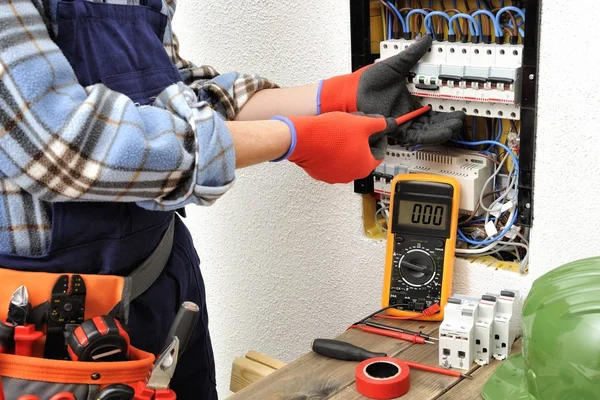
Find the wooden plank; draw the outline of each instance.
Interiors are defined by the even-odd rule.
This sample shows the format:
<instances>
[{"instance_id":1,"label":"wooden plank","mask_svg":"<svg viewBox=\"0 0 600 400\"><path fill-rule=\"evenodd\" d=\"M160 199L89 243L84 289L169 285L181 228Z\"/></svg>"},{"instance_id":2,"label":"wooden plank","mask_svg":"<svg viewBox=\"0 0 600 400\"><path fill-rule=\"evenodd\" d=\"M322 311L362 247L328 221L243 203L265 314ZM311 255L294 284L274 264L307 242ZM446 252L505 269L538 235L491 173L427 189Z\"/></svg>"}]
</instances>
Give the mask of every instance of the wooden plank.
<instances>
[{"instance_id":1,"label":"wooden plank","mask_svg":"<svg viewBox=\"0 0 600 400\"><path fill-rule=\"evenodd\" d=\"M494 359L490 364L482 367L473 372L474 379L470 380L464 379L459 382L446 392L435 398L437 400L480 400L481 398L480 392L486 381L490 378L501 362ZM521 351L522 347L521 339L516 341L511 350L511 354L517 353Z\"/></svg>"},{"instance_id":2,"label":"wooden plank","mask_svg":"<svg viewBox=\"0 0 600 400\"><path fill-rule=\"evenodd\" d=\"M401 398L404 400L424 400L435 399L441 393L447 390L461 380L461 379L439 374L435 374L413 369L411 369L410 375L411 387L410 391ZM403 360L411 361L434 366L438 365L439 358L437 345L414 345L399 352L390 354L390 356ZM352 384L340 392L327 399L330 400L361 400L366 398L358 393L354 384ZM469 373L471 373L479 367L475 363L473 367ZM437 336L437 328L433 335Z\"/></svg>"},{"instance_id":3,"label":"wooden plank","mask_svg":"<svg viewBox=\"0 0 600 400\"><path fill-rule=\"evenodd\" d=\"M343 390L354 382L354 373L357 363L334 360L310 352L266 377L260 381L242 390L229 398L229 400L278 400L302 398L325 398ZM374 352L384 352L388 354L397 354L410 347L432 347L438 349L433 345L415 345L411 343L377 335L365 333L358 330L349 330L336 338L365 348ZM415 321L394 321L387 324L414 330L421 330L425 333L435 334L440 323L430 323Z\"/></svg>"}]
</instances>

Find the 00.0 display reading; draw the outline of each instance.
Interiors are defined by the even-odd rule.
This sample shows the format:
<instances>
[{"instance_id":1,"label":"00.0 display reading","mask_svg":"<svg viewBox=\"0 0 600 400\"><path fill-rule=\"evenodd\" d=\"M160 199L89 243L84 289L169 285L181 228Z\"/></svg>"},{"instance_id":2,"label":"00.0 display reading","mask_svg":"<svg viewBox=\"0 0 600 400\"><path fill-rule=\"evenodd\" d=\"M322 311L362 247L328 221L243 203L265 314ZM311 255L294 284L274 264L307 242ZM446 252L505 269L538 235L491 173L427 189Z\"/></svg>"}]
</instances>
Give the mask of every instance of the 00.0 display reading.
<instances>
[{"instance_id":1,"label":"00.0 display reading","mask_svg":"<svg viewBox=\"0 0 600 400\"><path fill-rule=\"evenodd\" d=\"M398 223L400 224L424 227L435 229L446 229L446 216L448 205L410 201L400 201L400 205L398 213Z\"/></svg>"}]
</instances>

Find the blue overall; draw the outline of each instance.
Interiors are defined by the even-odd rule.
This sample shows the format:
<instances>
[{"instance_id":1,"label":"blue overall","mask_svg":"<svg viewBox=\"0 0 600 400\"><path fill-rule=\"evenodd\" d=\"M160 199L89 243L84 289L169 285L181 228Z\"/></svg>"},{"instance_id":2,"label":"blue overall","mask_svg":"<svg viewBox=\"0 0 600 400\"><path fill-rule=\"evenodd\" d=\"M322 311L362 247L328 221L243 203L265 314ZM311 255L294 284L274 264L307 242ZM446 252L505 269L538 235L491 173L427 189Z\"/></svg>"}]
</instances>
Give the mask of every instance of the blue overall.
<instances>
[{"instance_id":1,"label":"blue overall","mask_svg":"<svg viewBox=\"0 0 600 400\"><path fill-rule=\"evenodd\" d=\"M131 341L134 346L156 354L160 352L171 324L181 303L187 300L197 303L201 309L201 317L185 352L180 359L171 385L179 400L216 399L214 360L208 328L204 285L199 266L200 262L190 234L178 215L173 212L159 212L145 210L132 203L52 203L52 221L51 244L46 254L34 258L0 253L0 266L10 269L62 273L105 274L127 276L151 254L174 217L175 219L174 243L170 257L162 273L150 288L130 304L129 323ZM139 104L147 104L167 86L182 79L161 44L168 18L161 13L161 0L146 0L145 5L135 6L88 2L84 0L62 0L58 6L59 33L56 42L70 62L81 84L88 85L101 82L110 88L125 94Z\"/></svg>"}]
</instances>

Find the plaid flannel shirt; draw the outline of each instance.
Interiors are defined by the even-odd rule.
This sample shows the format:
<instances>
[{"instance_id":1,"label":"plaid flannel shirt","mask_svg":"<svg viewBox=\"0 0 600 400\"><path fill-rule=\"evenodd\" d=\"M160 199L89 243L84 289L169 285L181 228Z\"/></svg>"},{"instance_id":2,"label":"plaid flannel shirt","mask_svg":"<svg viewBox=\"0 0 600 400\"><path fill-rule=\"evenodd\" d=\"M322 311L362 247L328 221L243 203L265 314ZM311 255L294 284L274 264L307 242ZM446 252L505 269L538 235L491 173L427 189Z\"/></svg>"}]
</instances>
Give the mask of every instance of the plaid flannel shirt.
<instances>
[{"instance_id":1,"label":"plaid flannel shirt","mask_svg":"<svg viewBox=\"0 0 600 400\"><path fill-rule=\"evenodd\" d=\"M163 13L170 17L164 38L165 49L181 72L184 81L167 87L151 106L137 106L127 97L100 84L85 88L78 84L72 68L53 40L56 33L56 9L58 0L1 0L0 8L0 252L24 255L38 255L46 252L50 242L52 202L87 201L134 202L150 210L175 210L187 204L209 205L226 192L234 181L235 157L231 136L223 121L233 119L252 95L259 90L277 86L258 76L233 73L219 75L212 67L196 65L179 57L177 40L171 29L171 22L175 9L175 0L163 0ZM135 4L137 0L107 0L116 3Z\"/></svg>"}]
</instances>

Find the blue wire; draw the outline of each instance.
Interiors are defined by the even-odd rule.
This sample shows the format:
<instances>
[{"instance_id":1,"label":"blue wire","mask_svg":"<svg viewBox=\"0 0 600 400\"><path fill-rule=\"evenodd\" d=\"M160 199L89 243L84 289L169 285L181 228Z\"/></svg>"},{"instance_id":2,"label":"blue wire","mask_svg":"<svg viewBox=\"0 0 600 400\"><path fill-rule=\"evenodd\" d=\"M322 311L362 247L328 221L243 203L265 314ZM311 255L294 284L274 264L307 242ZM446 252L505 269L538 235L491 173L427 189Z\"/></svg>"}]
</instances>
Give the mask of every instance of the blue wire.
<instances>
[{"instance_id":1,"label":"blue wire","mask_svg":"<svg viewBox=\"0 0 600 400\"><path fill-rule=\"evenodd\" d=\"M493 23L496 37L498 37L502 36L502 30L500 26L498 24L495 18L494 13L493 15L490 11L484 10L478 10L471 15L474 17L483 14L489 17Z\"/></svg>"},{"instance_id":2,"label":"blue wire","mask_svg":"<svg viewBox=\"0 0 600 400\"><path fill-rule=\"evenodd\" d=\"M517 29L519 30L519 34L522 36L520 37L524 37L525 33L524 35L524 30L521 28ZM506 26L512 29L513 27L512 22L508 21L510 22L504 25L505 26ZM519 25L518 23L517 25Z\"/></svg>"},{"instance_id":3,"label":"blue wire","mask_svg":"<svg viewBox=\"0 0 600 400\"><path fill-rule=\"evenodd\" d=\"M483 24L481 15L479 15L478 18L480 29L480 40L483 41L483 33L482 35L483 28ZM482 9L480 0L476 0L476 6L478 9ZM474 15L473 17L475 17Z\"/></svg>"},{"instance_id":4,"label":"blue wire","mask_svg":"<svg viewBox=\"0 0 600 400\"><path fill-rule=\"evenodd\" d=\"M500 6L501 8L505 7L505 3L504 0L500 0L501 5Z\"/></svg>"},{"instance_id":5,"label":"blue wire","mask_svg":"<svg viewBox=\"0 0 600 400\"><path fill-rule=\"evenodd\" d=\"M517 177L516 185L518 186L519 170L519 161L515 154L505 145L497 141L486 140L475 142L458 141L458 140L451 139L452 142L463 145L468 146L477 146L481 145L490 144L501 147L508 152L508 154L512 157Z\"/></svg>"},{"instance_id":6,"label":"blue wire","mask_svg":"<svg viewBox=\"0 0 600 400\"><path fill-rule=\"evenodd\" d=\"M498 124L497 135L495 139L494 140L495 142L499 142L503 133L503 121L500 119L498 119ZM494 146L494 145L490 145L487 149L488 153Z\"/></svg>"},{"instance_id":7,"label":"blue wire","mask_svg":"<svg viewBox=\"0 0 600 400\"><path fill-rule=\"evenodd\" d=\"M453 8L457 9L458 8L457 5L457 0L453 0Z\"/></svg>"},{"instance_id":8,"label":"blue wire","mask_svg":"<svg viewBox=\"0 0 600 400\"><path fill-rule=\"evenodd\" d=\"M433 8L432 5L432 0L429 0L428 3L428 8Z\"/></svg>"},{"instance_id":9,"label":"blue wire","mask_svg":"<svg viewBox=\"0 0 600 400\"><path fill-rule=\"evenodd\" d=\"M480 34L478 25L475 19L470 15L462 13L458 13L451 17L449 25L449 35L453 35L455 34L453 28L452 29L452 24L456 19L461 18L466 18L472 23L469 25L471 36L479 36Z\"/></svg>"},{"instance_id":10,"label":"blue wire","mask_svg":"<svg viewBox=\"0 0 600 400\"><path fill-rule=\"evenodd\" d=\"M393 23L392 20L392 16L390 12L388 15L388 23L387 21L388 29L388 40L392 40L392 27Z\"/></svg>"},{"instance_id":11,"label":"blue wire","mask_svg":"<svg viewBox=\"0 0 600 400\"><path fill-rule=\"evenodd\" d=\"M504 12L509 11L513 11L520 15L522 18L523 22L525 22L525 16L524 12L520 9L516 7L512 6L507 6L502 8L497 12L496 17L495 16L498 25L501 25L501 16Z\"/></svg>"},{"instance_id":12,"label":"blue wire","mask_svg":"<svg viewBox=\"0 0 600 400\"><path fill-rule=\"evenodd\" d=\"M433 25L433 21L432 23L431 18L433 16L441 16L445 17L448 21L450 21L450 17L446 13L438 11L434 11L429 13L428 13L425 18L425 22L426 28L427 30L428 27ZM428 32L428 34L430 33L432 32ZM427 23L429 22L430 24Z\"/></svg>"},{"instance_id":13,"label":"blue wire","mask_svg":"<svg viewBox=\"0 0 600 400\"><path fill-rule=\"evenodd\" d=\"M497 241L504 237L512 227L515 223L517 218L518 212L516 209L511 220L497 236L483 241L477 241L469 239L464 234L461 229L458 229L457 232L460 237L459 240L466 242L470 244L479 245L487 245Z\"/></svg>"},{"instance_id":14,"label":"blue wire","mask_svg":"<svg viewBox=\"0 0 600 400\"><path fill-rule=\"evenodd\" d=\"M407 32L406 25L403 19L401 14L393 3L394 2L388 1L387 2L387 3L392 9L396 15L398 19L402 25L403 29L403 32Z\"/></svg>"},{"instance_id":15,"label":"blue wire","mask_svg":"<svg viewBox=\"0 0 600 400\"><path fill-rule=\"evenodd\" d=\"M405 20L406 22L403 27L404 27L404 33L409 33L408 26L410 26L410 17L415 14L418 13L427 16L427 12L421 9L414 9L410 11L406 14ZM426 27L426 31L428 29L427 25Z\"/></svg>"},{"instance_id":16,"label":"blue wire","mask_svg":"<svg viewBox=\"0 0 600 400\"><path fill-rule=\"evenodd\" d=\"M472 117L472 142L475 142L477 140L476 137L476 117Z\"/></svg>"}]
</instances>

